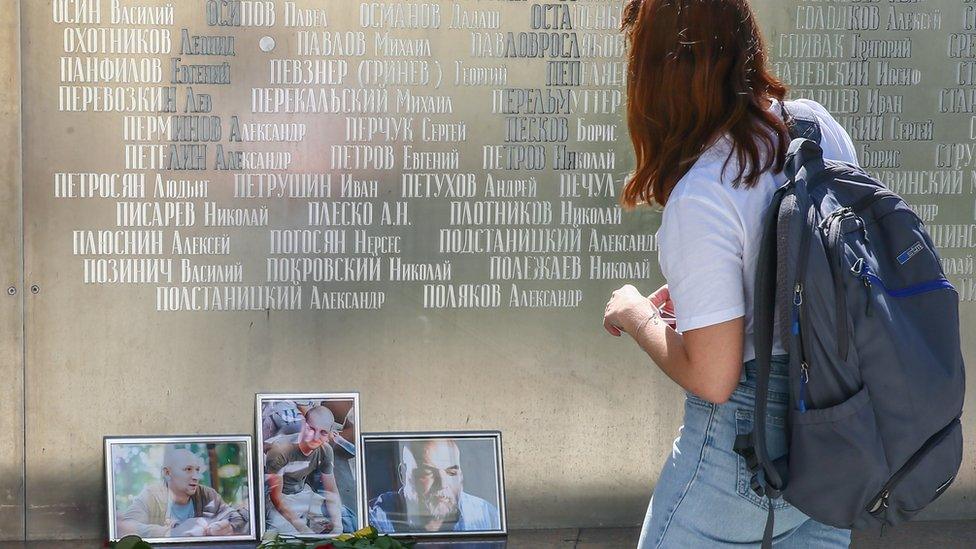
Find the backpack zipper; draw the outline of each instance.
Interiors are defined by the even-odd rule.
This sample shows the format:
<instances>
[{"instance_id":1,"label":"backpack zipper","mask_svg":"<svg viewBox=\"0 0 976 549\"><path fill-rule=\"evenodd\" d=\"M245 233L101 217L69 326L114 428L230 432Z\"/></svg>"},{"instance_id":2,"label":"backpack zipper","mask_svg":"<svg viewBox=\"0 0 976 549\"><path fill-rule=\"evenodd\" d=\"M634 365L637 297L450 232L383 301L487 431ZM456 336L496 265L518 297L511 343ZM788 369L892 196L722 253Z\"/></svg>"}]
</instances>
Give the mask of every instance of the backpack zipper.
<instances>
[{"instance_id":1,"label":"backpack zipper","mask_svg":"<svg viewBox=\"0 0 976 549\"><path fill-rule=\"evenodd\" d=\"M936 290L943 289L955 289L954 285L944 277L919 283L899 289L891 289L887 288L881 278L876 274L871 272L870 268L862 258L858 258L851 270L853 274L859 278L865 286L868 292L868 301L870 304L870 289L873 281L881 287L889 296L896 297L909 297Z\"/></svg>"},{"instance_id":2,"label":"backpack zipper","mask_svg":"<svg viewBox=\"0 0 976 549\"><path fill-rule=\"evenodd\" d=\"M835 219L843 217L854 212L854 210L850 207L842 207L833 211L829 214L821 221L819 225L821 229L827 230L834 221Z\"/></svg>"},{"instance_id":3,"label":"backpack zipper","mask_svg":"<svg viewBox=\"0 0 976 549\"><path fill-rule=\"evenodd\" d=\"M831 269L833 276L835 295L835 317L837 336L838 353L842 359L846 361L849 344L849 337L846 317L847 303L844 282L840 270L842 266L844 240L841 232L843 220L851 216L858 217L850 207L843 207L831 213L821 224L821 228L826 226L828 239L827 244L828 248L832 247L833 257L835 264ZM831 242L830 235L834 234L835 242Z\"/></svg>"},{"instance_id":4,"label":"backpack zipper","mask_svg":"<svg viewBox=\"0 0 976 549\"><path fill-rule=\"evenodd\" d=\"M868 208L878 201L885 198L900 198L898 195L887 190L879 189L873 193L862 198L853 204L850 208L853 212L859 212Z\"/></svg>"},{"instance_id":5,"label":"backpack zipper","mask_svg":"<svg viewBox=\"0 0 976 549\"><path fill-rule=\"evenodd\" d=\"M798 393L798 397L797 408L799 412L806 412L806 387L809 380L809 369L805 359L804 347L800 330L800 308L802 304L802 283L797 282L794 289L793 307L792 308L793 316L791 333L799 339L801 363L800 387Z\"/></svg>"},{"instance_id":6,"label":"backpack zipper","mask_svg":"<svg viewBox=\"0 0 976 549\"><path fill-rule=\"evenodd\" d=\"M882 487L878 494L871 501L865 509L873 515L877 515L888 507L887 501L890 495L890 491L901 481L934 446L945 438L950 430L959 420L956 418L929 438L909 459ZM935 498L950 484L954 476L936 490Z\"/></svg>"},{"instance_id":7,"label":"backpack zipper","mask_svg":"<svg viewBox=\"0 0 976 549\"><path fill-rule=\"evenodd\" d=\"M865 316L872 316L871 311L871 303L872 299L871 290L871 282L869 278L865 276L862 276L862 271L864 267L864 259L859 257L851 268L851 272L860 280L865 289Z\"/></svg>"},{"instance_id":8,"label":"backpack zipper","mask_svg":"<svg viewBox=\"0 0 976 549\"><path fill-rule=\"evenodd\" d=\"M800 391L800 395L798 405L798 409L801 413L806 411L806 398L807 386L809 379L809 369L806 362L801 362Z\"/></svg>"},{"instance_id":9,"label":"backpack zipper","mask_svg":"<svg viewBox=\"0 0 976 549\"><path fill-rule=\"evenodd\" d=\"M809 256L810 230L804 230L801 237L799 265L797 271L793 305L794 318L792 333L797 336L800 349L801 372L800 381L800 387L797 406L800 412L806 411L806 386L809 380L809 371L806 361L806 354L801 324L804 316L802 307L803 297L803 281L805 277L806 264ZM815 223L816 210L811 203L808 207L808 221L811 225Z\"/></svg>"}]
</instances>

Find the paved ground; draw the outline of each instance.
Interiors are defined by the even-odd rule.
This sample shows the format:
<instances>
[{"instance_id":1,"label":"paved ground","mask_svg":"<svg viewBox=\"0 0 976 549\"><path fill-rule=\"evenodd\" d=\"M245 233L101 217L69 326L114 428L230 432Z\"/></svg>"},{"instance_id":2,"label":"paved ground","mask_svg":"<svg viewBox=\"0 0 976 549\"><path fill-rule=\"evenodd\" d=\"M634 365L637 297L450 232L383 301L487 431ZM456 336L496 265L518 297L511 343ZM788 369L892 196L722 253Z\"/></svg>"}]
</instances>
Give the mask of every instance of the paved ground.
<instances>
[{"instance_id":1,"label":"paved ground","mask_svg":"<svg viewBox=\"0 0 976 549\"><path fill-rule=\"evenodd\" d=\"M855 532L851 548L856 549L916 549L926 547L934 549L976 548L976 521L939 521L935 522L914 522L894 528L886 528L881 536L879 532ZM517 531L510 536L504 549L635 549L639 529L568 529L570 530Z\"/></svg>"},{"instance_id":2,"label":"paved ground","mask_svg":"<svg viewBox=\"0 0 976 549\"><path fill-rule=\"evenodd\" d=\"M639 529L611 529L522 530L511 533L508 538L489 541L443 542L417 544L415 549L635 549ZM976 521L940 521L936 522L916 522L885 530L882 537L878 532L856 532L852 544L852 549L910 549L923 548L940 549L971 548L976 547ZM98 549L104 547L102 542L89 540L85 541L31 542L0 542L0 549ZM255 544L225 544L165 545L169 549L200 549L204 547L227 549L253 549Z\"/></svg>"}]
</instances>

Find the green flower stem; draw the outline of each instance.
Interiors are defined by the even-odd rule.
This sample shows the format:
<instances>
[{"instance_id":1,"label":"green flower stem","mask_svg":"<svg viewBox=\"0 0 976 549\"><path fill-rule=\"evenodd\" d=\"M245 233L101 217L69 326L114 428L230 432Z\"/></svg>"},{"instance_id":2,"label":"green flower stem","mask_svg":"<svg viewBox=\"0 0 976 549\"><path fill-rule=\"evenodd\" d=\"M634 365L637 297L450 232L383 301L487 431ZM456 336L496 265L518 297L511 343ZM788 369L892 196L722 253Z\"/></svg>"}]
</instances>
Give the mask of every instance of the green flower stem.
<instances>
[{"instance_id":1,"label":"green flower stem","mask_svg":"<svg viewBox=\"0 0 976 549\"><path fill-rule=\"evenodd\" d=\"M367 549L371 548L384 549L410 549L417 543L412 540L399 540L386 535L379 535L375 529L371 528L355 536L346 540L329 539L325 540L321 539L309 540L293 536L278 534L271 537L266 537L256 549ZM115 542L108 543L112 549L153 549L151 545L137 535L126 536Z\"/></svg>"}]
</instances>

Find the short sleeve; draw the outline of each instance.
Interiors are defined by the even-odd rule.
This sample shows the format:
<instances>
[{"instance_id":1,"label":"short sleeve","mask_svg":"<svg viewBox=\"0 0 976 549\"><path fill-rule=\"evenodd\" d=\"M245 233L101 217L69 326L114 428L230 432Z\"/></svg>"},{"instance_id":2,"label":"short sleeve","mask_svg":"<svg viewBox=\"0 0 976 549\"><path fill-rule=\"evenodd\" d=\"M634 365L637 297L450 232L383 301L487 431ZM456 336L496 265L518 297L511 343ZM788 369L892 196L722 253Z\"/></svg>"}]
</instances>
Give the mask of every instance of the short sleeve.
<instances>
[{"instance_id":1,"label":"short sleeve","mask_svg":"<svg viewBox=\"0 0 976 549\"><path fill-rule=\"evenodd\" d=\"M842 157L841 160L859 166L858 155L851 138L847 131L841 125L835 121L835 127L837 131L837 136L838 148Z\"/></svg>"},{"instance_id":2,"label":"short sleeve","mask_svg":"<svg viewBox=\"0 0 976 549\"><path fill-rule=\"evenodd\" d=\"M288 462L281 449L276 445L269 449L265 458L265 469L267 473L278 473Z\"/></svg>"},{"instance_id":3,"label":"short sleeve","mask_svg":"<svg viewBox=\"0 0 976 549\"><path fill-rule=\"evenodd\" d=\"M820 120L821 131L825 141L822 145L832 145L838 155L833 160L838 160L859 166L857 151L849 134L842 125L840 125L830 112L822 105L815 101L807 99L798 99L815 110ZM825 157L829 157L825 148Z\"/></svg>"},{"instance_id":4,"label":"short sleeve","mask_svg":"<svg viewBox=\"0 0 976 549\"><path fill-rule=\"evenodd\" d=\"M727 211L706 200L692 196L681 196L669 201L665 207L661 228L658 232L659 263L668 285L677 320L677 329L682 332L712 325L740 317L745 315L745 300L743 266L743 229L730 204Z\"/></svg>"}]
</instances>

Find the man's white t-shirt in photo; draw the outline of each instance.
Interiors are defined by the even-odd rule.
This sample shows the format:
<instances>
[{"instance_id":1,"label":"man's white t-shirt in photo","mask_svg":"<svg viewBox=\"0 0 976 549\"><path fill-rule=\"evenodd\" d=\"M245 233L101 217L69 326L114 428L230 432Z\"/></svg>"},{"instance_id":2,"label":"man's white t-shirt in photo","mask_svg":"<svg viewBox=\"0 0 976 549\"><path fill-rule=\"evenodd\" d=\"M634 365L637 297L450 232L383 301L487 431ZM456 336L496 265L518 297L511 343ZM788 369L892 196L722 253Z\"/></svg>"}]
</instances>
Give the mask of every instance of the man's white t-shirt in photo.
<instances>
[{"instance_id":1,"label":"man's white t-shirt in photo","mask_svg":"<svg viewBox=\"0 0 976 549\"><path fill-rule=\"evenodd\" d=\"M756 263L761 242L763 216L776 189L786 183L786 174L767 171L761 175L756 186L733 188L732 184L738 172L738 165L734 153L723 174L722 168L731 146L731 140L725 136L707 149L675 186L664 208L661 225L656 234L660 268L667 282L675 310L678 331L683 332L716 324L745 316L744 362L755 358L753 339L753 306ZM850 136L820 104L809 99L796 100L812 108L820 124L824 158L857 164L857 155ZM786 354L776 326L772 354ZM773 98L770 110L779 116L781 109L778 101Z\"/></svg>"}]
</instances>

